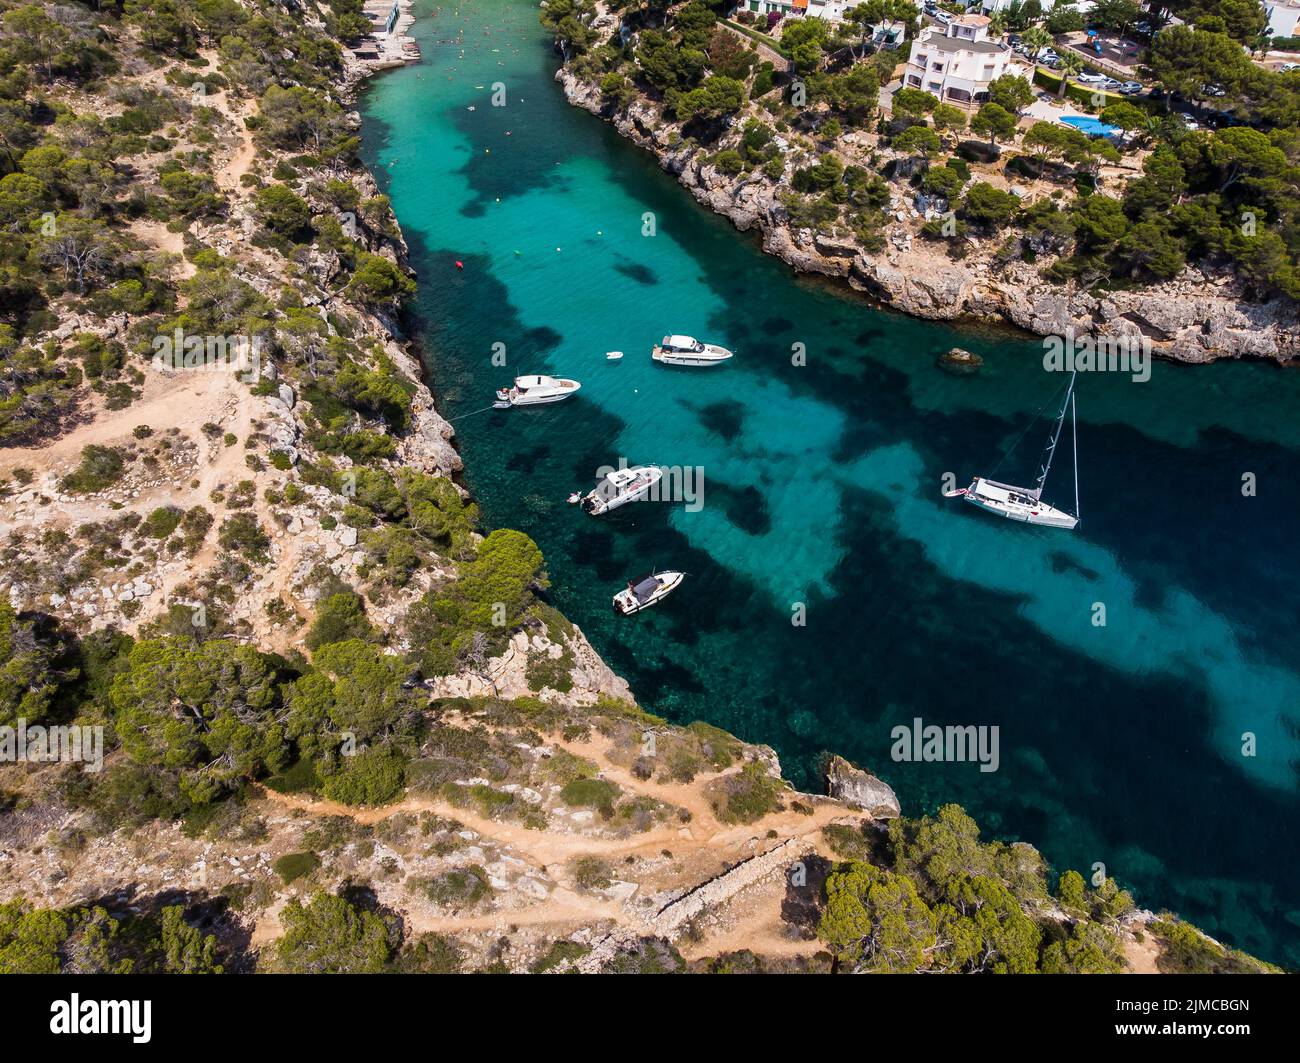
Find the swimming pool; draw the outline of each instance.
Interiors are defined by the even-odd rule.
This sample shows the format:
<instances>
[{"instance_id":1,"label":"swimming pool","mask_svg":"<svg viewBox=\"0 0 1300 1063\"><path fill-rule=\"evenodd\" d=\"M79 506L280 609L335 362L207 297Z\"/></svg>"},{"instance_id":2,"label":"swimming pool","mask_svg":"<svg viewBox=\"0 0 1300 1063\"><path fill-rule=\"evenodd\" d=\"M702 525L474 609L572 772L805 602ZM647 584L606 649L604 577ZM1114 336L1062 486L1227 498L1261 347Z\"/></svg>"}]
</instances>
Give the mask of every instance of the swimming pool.
<instances>
[{"instance_id":1,"label":"swimming pool","mask_svg":"<svg viewBox=\"0 0 1300 1063\"><path fill-rule=\"evenodd\" d=\"M1059 118L1060 122L1077 128L1091 136L1100 136L1115 137L1124 132L1121 128L1101 122L1099 119L1089 116L1070 116Z\"/></svg>"}]
</instances>

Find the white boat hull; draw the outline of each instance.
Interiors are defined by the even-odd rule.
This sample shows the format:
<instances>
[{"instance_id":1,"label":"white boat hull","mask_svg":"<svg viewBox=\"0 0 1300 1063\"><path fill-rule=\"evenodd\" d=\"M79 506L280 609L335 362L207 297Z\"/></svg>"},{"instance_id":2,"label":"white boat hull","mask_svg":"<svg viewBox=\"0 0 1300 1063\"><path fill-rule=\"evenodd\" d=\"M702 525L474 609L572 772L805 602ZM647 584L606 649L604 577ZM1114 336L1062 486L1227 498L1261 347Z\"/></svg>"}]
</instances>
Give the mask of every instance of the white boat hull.
<instances>
[{"instance_id":1,"label":"white boat hull","mask_svg":"<svg viewBox=\"0 0 1300 1063\"><path fill-rule=\"evenodd\" d=\"M654 578L658 580L661 586L645 601L640 601L630 589L625 589L613 597L612 603L615 610L624 615L630 615L645 610L659 603L676 589L684 579L684 574L679 572L665 572L655 574Z\"/></svg>"},{"instance_id":2,"label":"white boat hull","mask_svg":"<svg viewBox=\"0 0 1300 1063\"><path fill-rule=\"evenodd\" d=\"M719 348L714 349L722 353L711 353L707 350L701 353L665 351L661 348L656 348L651 356L654 360L666 365L695 366L710 366L720 364L733 357L732 353Z\"/></svg>"},{"instance_id":3,"label":"white boat hull","mask_svg":"<svg viewBox=\"0 0 1300 1063\"><path fill-rule=\"evenodd\" d=\"M1079 522L1077 517L1046 503L1039 503L1031 505L991 498L966 490L962 495L964 500L986 511L1005 518L1030 524L1073 530Z\"/></svg>"},{"instance_id":4,"label":"white boat hull","mask_svg":"<svg viewBox=\"0 0 1300 1063\"><path fill-rule=\"evenodd\" d=\"M519 407L557 403L574 396L580 389L582 384L575 380L545 376L527 376L517 378L511 388L498 389L496 393L497 401L513 407Z\"/></svg>"},{"instance_id":5,"label":"white boat hull","mask_svg":"<svg viewBox=\"0 0 1300 1063\"><path fill-rule=\"evenodd\" d=\"M621 494L607 500L598 498L588 495L587 500L591 504L583 506L587 513L593 516L603 515L631 502L641 500L649 490L648 486L637 491Z\"/></svg>"},{"instance_id":6,"label":"white boat hull","mask_svg":"<svg viewBox=\"0 0 1300 1063\"><path fill-rule=\"evenodd\" d=\"M522 396L510 399L510 405L517 407L558 403L575 395L577 388L566 392L544 396Z\"/></svg>"}]
</instances>

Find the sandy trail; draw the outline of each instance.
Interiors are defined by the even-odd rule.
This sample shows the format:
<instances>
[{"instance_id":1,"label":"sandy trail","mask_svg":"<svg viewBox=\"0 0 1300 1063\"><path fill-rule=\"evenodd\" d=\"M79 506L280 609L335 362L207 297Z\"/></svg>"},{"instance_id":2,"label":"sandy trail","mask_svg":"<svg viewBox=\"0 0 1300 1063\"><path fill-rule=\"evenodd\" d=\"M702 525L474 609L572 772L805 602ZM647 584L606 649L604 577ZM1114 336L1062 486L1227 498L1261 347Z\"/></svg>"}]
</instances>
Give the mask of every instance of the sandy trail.
<instances>
[{"instance_id":1,"label":"sandy trail","mask_svg":"<svg viewBox=\"0 0 1300 1063\"><path fill-rule=\"evenodd\" d=\"M255 113L256 104L251 102L236 111L227 106L219 107L235 124L238 136L238 140L234 151L229 160L215 172L214 179L219 189L229 194L237 192L240 187L240 179L250 171L256 155L256 149L251 131L247 128L244 119Z\"/></svg>"},{"instance_id":2,"label":"sandy trail","mask_svg":"<svg viewBox=\"0 0 1300 1063\"><path fill-rule=\"evenodd\" d=\"M702 775L689 785L641 780L609 760L613 742L596 738L586 743L568 742L552 734L547 743L594 762L603 778L618 784L626 793L648 797L691 812L689 824L670 823L623 837L594 837L582 834L534 830L488 818L431 796L409 796L388 806L361 808L263 790L264 798L278 806L303 810L315 815L339 815L369 826L399 814L428 812L455 821L539 871L555 877L554 869L585 855L620 861L628 857L657 858L668 850L679 870L688 868L685 882L643 884L637 895L667 886L675 892L688 891L732 866L792 837L818 844L821 828L850 814L841 804L802 795L813 807L812 815L787 810L771 814L752 824L724 824L718 820L701 787L727 772ZM598 896L579 894L561 884L545 899L519 907L462 916L413 911L408 916L413 930L452 933L517 926L553 926L556 932L604 921L640 933L650 932L643 910ZM812 955L819 943L789 938L781 914L783 884L768 882L741 892L739 903L725 902L731 920L723 932L683 944L683 954L689 959L745 947L770 956ZM278 933L278 913L272 909L259 920L256 939L267 942Z\"/></svg>"},{"instance_id":3,"label":"sandy trail","mask_svg":"<svg viewBox=\"0 0 1300 1063\"><path fill-rule=\"evenodd\" d=\"M1157 961L1161 953L1160 945L1153 935L1147 934L1144 940L1140 942L1134 939L1126 939L1124 943L1124 957L1128 967L1127 973L1138 974L1160 974Z\"/></svg>"}]
</instances>

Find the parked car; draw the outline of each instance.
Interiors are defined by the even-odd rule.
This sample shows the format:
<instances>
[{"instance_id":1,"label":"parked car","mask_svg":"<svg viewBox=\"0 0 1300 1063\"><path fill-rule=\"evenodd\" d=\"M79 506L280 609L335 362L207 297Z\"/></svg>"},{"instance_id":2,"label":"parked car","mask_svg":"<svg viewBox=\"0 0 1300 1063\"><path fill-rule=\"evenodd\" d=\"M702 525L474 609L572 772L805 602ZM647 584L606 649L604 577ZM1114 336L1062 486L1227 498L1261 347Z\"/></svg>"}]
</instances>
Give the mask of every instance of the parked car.
<instances>
[{"instance_id":1,"label":"parked car","mask_svg":"<svg viewBox=\"0 0 1300 1063\"><path fill-rule=\"evenodd\" d=\"M1300 63L1288 62L1281 65L1280 72L1285 73L1300 69Z\"/></svg>"},{"instance_id":2,"label":"parked car","mask_svg":"<svg viewBox=\"0 0 1300 1063\"><path fill-rule=\"evenodd\" d=\"M1220 86L1213 84L1208 84L1203 86L1203 90L1207 95L1215 97L1222 97L1226 95L1226 90Z\"/></svg>"},{"instance_id":3,"label":"parked car","mask_svg":"<svg viewBox=\"0 0 1300 1063\"><path fill-rule=\"evenodd\" d=\"M1230 112L1209 111L1204 117L1204 121L1206 126L1212 129L1220 129L1241 124L1235 115Z\"/></svg>"},{"instance_id":4,"label":"parked car","mask_svg":"<svg viewBox=\"0 0 1300 1063\"><path fill-rule=\"evenodd\" d=\"M1107 91L1115 92L1120 90L1122 83L1115 79L1108 76L1101 84L1101 87Z\"/></svg>"},{"instance_id":5,"label":"parked car","mask_svg":"<svg viewBox=\"0 0 1300 1063\"><path fill-rule=\"evenodd\" d=\"M930 15L934 20L944 26L950 25L954 20L955 16L948 12L941 9L937 9Z\"/></svg>"},{"instance_id":6,"label":"parked car","mask_svg":"<svg viewBox=\"0 0 1300 1063\"><path fill-rule=\"evenodd\" d=\"M1022 44L1022 37L1018 34L1012 33L1008 35L1007 41L1012 47Z\"/></svg>"},{"instance_id":7,"label":"parked car","mask_svg":"<svg viewBox=\"0 0 1300 1063\"><path fill-rule=\"evenodd\" d=\"M1048 63L1059 62L1061 57L1050 47L1045 47L1038 52L1036 58L1040 61Z\"/></svg>"},{"instance_id":8,"label":"parked car","mask_svg":"<svg viewBox=\"0 0 1300 1063\"><path fill-rule=\"evenodd\" d=\"M1128 95L1138 94L1143 90L1143 86L1141 82L1131 80L1122 83L1118 86L1118 90L1121 94Z\"/></svg>"},{"instance_id":9,"label":"parked car","mask_svg":"<svg viewBox=\"0 0 1300 1063\"><path fill-rule=\"evenodd\" d=\"M1103 85L1108 81L1112 80L1106 75L1100 73L1090 72L1082 72L1075 76L1076 81L1081 84L1090 84Z\"/></svg>"}]
</instances>

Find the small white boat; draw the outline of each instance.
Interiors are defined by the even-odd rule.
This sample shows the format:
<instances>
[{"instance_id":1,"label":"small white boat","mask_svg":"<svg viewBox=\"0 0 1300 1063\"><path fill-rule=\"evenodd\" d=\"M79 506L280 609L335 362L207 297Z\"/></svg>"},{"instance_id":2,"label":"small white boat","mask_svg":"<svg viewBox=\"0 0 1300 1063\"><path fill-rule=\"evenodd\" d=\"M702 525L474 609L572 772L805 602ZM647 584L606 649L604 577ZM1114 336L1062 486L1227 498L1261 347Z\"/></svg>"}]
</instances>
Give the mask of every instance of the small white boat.
<instances>
[{"instance_id":1,"label":"small white boat","mask_svg":"<svg viewBox=\"0 0 1300 1063\"><path fill-rule=\"evenodd\" d=\"M498 408L509 406L524 406L560 402L577 393L581 386L578 381L541 375L516 377L513 387L506 389L498 389L496 393Z\"/></svg>"},{"instance_id":2,"label":"small white boat","mask_svg":"<svg viewBox=\"0 0 1300 1063\"><path fill-rule=\"evenodd\" d=\"M664 336L660 344L653 348L652 358L664 364L695 366L715 365L733 357L733 352L716 345L704 343L688 336L676 335Z\"/></svg>"},{"instance_id":3,"label":"small white boat","mask_svg":"<svg viewBox=\"0 0 1300 1063\"><path fill-rule=\"evenodd\" d=\"M654 573L629 582L627 588L615 595L612 600L614 609L621 614L630 615L657 604L679 586L684 578L684 573L673 571L667 571L659 573Z\"/></svg>"},{"instance_id":4,"label":"small white boat","mask_svg":"<svg viewBox=\"0 0 1300 1063\"><path fill-rule=\"evenodd\" d=\"M610 351L606 353L606 359L612 361L617 361L623 359L623 352L619 351Z\"/></svg>"},{"instance_id":5,"label":"small white boat","mask_svg":"<svg viewBox=\"0 0 1300 1063\"><path fill-rule=\"evenodd\" d=\"M1004 518L1032 524L1071 530L1079 524L1077 421L1074 417L1074 395L1075 375L1072 374L1055 428L1046 446L1036 486L1029 488L1006 484L976 476L969 487L946 492L944 497L959 498ZM1073 514L1043 501L1042 495L1067 410L1072 414L1075 500Z\"/></svg>"},{"instance_id":6,"label":"small white boat","mask_svg":"<svg viewBox=\"0 0 1300 1063\"><path fill-rule=\"evenodd\" d=\"M599 516L630 502L642 500L662 478L663 470L655 465L616 469L610 472L583 498L581 504L584 511L593 516Z\"/></svg>"}]
</instances>

